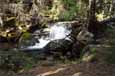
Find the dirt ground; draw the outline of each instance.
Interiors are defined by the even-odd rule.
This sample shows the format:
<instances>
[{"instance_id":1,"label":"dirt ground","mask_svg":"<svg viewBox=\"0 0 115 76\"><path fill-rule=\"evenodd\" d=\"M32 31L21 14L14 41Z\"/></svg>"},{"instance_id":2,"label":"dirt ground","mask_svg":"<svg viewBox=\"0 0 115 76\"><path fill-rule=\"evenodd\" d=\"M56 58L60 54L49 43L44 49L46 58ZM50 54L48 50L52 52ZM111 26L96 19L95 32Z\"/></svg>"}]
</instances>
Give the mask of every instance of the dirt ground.
<instances>
[{"instance_id":1,"label":"dirt ground","mask_svg":"<svg viewBox=\"0 0 115 76\"><path fill-rule=\"evenodd\" d=\"M81 62L83 63L75 64L70 64L68 65L64 64L52 66L40 66L33 69L28 72L28 74L32 75L33 76L115 76L115 65L111 64L103 63L92 62L94 63L85 62Z\"/></svg>"}]
</instances>

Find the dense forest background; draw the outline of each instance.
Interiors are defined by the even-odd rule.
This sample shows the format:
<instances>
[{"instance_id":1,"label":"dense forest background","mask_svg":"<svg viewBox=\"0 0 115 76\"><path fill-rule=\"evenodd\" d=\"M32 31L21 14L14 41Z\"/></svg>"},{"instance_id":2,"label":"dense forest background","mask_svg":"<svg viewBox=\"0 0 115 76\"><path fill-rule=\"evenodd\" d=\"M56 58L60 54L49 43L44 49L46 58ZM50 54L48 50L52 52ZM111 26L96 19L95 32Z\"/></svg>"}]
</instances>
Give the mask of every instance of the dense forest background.
<instances>
[{"instance_id":1,"label":"dense forest background","mask_svg":"<svg viewBox=\"0 0 115 76\"><path fill-rule=\"evenodd\" d=\"M103 20L111 17L114 16L114 9L115 11L114 4L114 0L103 0L99 1L99 0L94 1L90 0L89 1L79 0L78 1L74 0L70 1L71 0L46 0L48 1L42 0L5 0L3 1L1 0L0 4L1 18L3 21L1 21L1 27L0 31L1 30L3 34L0 35L4 35L8 34L4 31L10 31L11 28L9 27L16 27L18 30L19 31L23 32L29 30L30 27L32 26L39 25L39 27L43 26L50 22L63 21L67 21L78 20L84 23L84 20L87 24L88 23L88 19L91 20L95 21L95 20L99 21L101 21ZM6 23L4 22L5 20L6 22ZM95 18L92 17L94 16ZM96 19L94 20L92 19ZM8 23L10 24L7 24Z\"/></svg>"}]
</instances>

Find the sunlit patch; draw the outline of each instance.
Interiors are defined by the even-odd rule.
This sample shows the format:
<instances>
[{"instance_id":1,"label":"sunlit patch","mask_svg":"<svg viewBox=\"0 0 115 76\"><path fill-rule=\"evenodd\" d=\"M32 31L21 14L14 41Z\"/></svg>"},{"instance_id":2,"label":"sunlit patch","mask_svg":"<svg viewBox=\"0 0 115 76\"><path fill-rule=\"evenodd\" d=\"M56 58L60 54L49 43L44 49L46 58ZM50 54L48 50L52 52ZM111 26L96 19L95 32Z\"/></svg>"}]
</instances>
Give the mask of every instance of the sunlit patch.
<instances>
[{"instance_id":1,"label":"sunlit patch","mask_svg":"<svg viewBox=\"0 0 115 76\"><path fill-rule=\"evenodd\" d=\"M110 18L110 16L106 16L104 12L97 14L96 12L96 16L98 21L102 21L106 19Z\"/></svg>"}]
</instances>

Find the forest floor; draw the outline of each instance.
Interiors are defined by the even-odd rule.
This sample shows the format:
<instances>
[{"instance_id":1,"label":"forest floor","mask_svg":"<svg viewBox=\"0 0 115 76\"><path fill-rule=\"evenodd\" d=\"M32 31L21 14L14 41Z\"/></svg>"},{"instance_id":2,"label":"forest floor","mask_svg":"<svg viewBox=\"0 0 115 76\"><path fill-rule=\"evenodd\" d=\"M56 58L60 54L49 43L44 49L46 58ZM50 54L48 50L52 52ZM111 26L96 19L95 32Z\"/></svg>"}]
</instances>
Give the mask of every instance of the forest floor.
<instances>
[{"instance_id":1,"label":"forest floor","mask_svg":"<svg viewBox=\"0 0 115 76\"><path fill-rule=\"evenodd\" d=\"M23 72L25 73L19 73L18 75L16 74L10 75L13 76L115 76L115 50L114 52L115 46L115 34L114 36L115 31L114 29L112 30L107 33L108 35L108 36L104 38L101 41L100 39L101 43L97 48L96 46L97 51L96 49L96 55L97 59L96 57L97 60L93 62L85 62L75 63L77 62L73 63L58 63L54 64L50 62L46 61L45 61L42 63L40 63L36 66L29 70L25 71ZM1 76L7 76L3 74L5 73L1 74L0 75ZM10 76L9 74L8 76Z\"/></svg>"}]
</instances>

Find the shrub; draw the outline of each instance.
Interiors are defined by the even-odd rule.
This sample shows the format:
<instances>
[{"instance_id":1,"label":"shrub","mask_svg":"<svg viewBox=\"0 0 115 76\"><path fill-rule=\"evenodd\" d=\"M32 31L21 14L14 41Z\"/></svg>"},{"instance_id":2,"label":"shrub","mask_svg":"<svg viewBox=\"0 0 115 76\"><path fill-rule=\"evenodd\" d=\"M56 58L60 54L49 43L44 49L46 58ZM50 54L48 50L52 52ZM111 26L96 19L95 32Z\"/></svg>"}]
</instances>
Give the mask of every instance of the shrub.
<instances>
[{"instance_id":1,"label":"shrub","mask_svg":"<svg viewBox=\"0 0 115 76\"><path fill-rule=\"evenodd\" d=\"M34 62L32 59L32 57L30 57L26 54L22 52L15 50L11 50L5 49L7 50L0 50L0 69L8 71L12 71L17 72L22 69L28 68L29 67L30 69L30 65L31 67Z\"/></svg>"}]
</instances>

